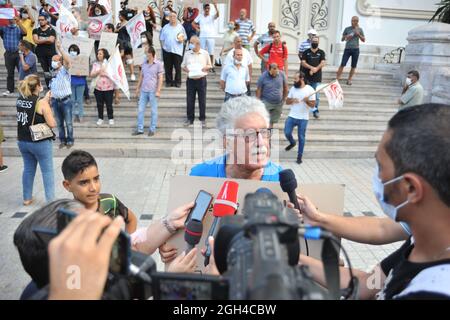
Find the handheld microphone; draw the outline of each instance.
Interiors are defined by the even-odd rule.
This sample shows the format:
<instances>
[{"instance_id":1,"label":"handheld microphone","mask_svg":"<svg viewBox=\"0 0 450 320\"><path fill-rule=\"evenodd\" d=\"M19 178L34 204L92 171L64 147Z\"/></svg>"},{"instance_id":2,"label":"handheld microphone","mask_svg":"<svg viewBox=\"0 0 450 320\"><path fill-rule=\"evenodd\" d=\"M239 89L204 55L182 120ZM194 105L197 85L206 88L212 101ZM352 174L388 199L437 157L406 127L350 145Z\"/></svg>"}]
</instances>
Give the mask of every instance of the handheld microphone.
<instances>
[{"instance_id":1,"label":"handheld microphone","mask_svg":"<svg viewBox=\"0 0 450 320\"><path fill-rule=\"evenodd\" d=\"M199 243L202 236L203 229L203 225L201 221L194 220L190 220L186 226L185 229L185 233L184 238L187 244L186 251L187 254L189 252Z\"/></svg>"},{"instance_id":2,"label":"handheld microphone","mask_svg":"<svg viewBox=\"0 0 450 320\"><path fill-rule=\"evenodd\" d=\"M287 170L284 170L279 173L280 181L280 185L283 191L284 192L288 195L290 202L294 204L295 208L300 211L300 207L297 198L296 194L297 182L294 172L290 169L285 169Z\"/></svg>"},{"instance_id":3,"label":"handheld microphone","mask_svg":"<svg viewBox=\"0 0 450 320\"><path fill-rule=\"evenodd\" d=\"M216 198L213 207L213 211L214 219L208 234L205 245L206 245L205 260L203 265L208 266L211 253L211 249L208 240L210 236L215 236L216 230L218 226L219 222L222 217L234 215L237 211L238 206L237 203L237 198L239 186L238 182L230 181L225 181L222 186L219 193Z\"/></svg>"},{"instance_id":4,"label":"handheld microphone","mask_svg":"<svg viewBox=\"0 0 450 320\"><path fill-rule=\"evenodd\" d=\"M285 169L279 173L280 183L280 185L283 191L284 192L288 195L290 202L294 204L295 209L299 210L301 214L302 212L299 205L296 193L297 183L297 181L294 172L290 169ZM309 255L309 247L307 241L305 237L306 253L308 257ZM298 248L300 252L300 244L298 244ZM303 225L303 218L301 222Z\"/></svg>"}]
</instances>

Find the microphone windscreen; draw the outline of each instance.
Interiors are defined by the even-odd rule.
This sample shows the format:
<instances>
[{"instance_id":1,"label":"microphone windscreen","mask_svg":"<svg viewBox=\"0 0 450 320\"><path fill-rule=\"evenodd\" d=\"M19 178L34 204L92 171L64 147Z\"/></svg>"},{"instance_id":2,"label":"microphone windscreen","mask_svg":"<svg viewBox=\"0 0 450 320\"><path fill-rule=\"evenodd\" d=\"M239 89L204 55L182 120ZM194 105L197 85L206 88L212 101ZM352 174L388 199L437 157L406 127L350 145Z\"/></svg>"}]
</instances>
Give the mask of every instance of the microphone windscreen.
<instances>
[{"instance_id":1,"label":"microphone windscreen","mask_svg":"<svg viewBox=\"0 0 450 320\"><path fill-rule=\"evenodd\" d=\"M200 240L202 236L203 226L202 222L195 220L190 220L186 226L185 229L185 233L184 238L187 243L193 246L194 246L199 243Z\"/></svg>"},{"instance_id":2,"label":"microphone windscreen","mask_svg":"<svg viewBox=\"0 0 450 320\"><path fill-rule=\"evenodd\" d=\"M279 174L280 181L280 185L283 191L284 192L288 193L296 190L297 186L297 181L294 173L291 169L282 170Z\"/></svg>"},{"instance_id":3,"label":"microphone windscreen","mask_svg":"<svg viewBox=\"0 0 450 320\"><path fill-rule=\"evenodd\" d=\"M242 229L239 225L223 225L219 230L214 242L214 256L217 268L220 274L223 274L227 269L227 257L230 245L233 239Z\"/></svg>"},{"instance_id":4,"label":"microphone windscreen","mask_svg":"<svg viewBox=\"0 0 450 320\"><path fill-rule=\"evenodd\" d=\"M237 182L231 181L225 181L223 184L219 193L216 197L215 202L213 208L213 215L216 217L223 217L229 215L234 215L237 209L237 200L239 185Z\"/></svg>"}]
</instances>

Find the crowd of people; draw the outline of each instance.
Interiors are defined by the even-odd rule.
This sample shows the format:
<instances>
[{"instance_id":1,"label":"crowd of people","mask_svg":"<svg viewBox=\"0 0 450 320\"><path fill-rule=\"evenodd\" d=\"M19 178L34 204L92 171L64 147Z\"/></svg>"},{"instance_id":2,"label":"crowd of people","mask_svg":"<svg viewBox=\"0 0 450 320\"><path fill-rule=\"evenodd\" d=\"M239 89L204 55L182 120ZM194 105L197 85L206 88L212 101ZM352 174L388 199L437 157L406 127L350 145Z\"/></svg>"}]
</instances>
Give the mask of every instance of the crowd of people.
<instances>
[{"instance_id":1,"label":"crowd of people","mask_svg":"<svg viewBox=\"0 0 450 320\"><path fill-rule=\"evenodd\" d=\"M15 91L14 73L19 70L19 96L16 102L17 113L18 145L24 164L22 179L24 205L32 204L34 179L38 163L42 172L47 205L27 217L15 232L14 241L24 268L32 280L21 295L23 299L31 298L41 290L46 290L48 299L101 299L107 277L110 251L122 227L129 233L133 250L149 255L158 250L169 272L194 273L197 249L182 253L166 242L178 230L184 228L185 219L195 203L187 203L145 228L137 229L137 216L113 194L102 193L98 163L92 155L82 150L74 150L62 162L63 186L74 200L55 200L52 127L58 129L59 148L72 148L75 143L73 121L83 122L85 98L90 94L87 77L71 73L73 57L79 54L79 48L64 50L54 29L58 16L57 10L41 0L36 29L29 8L25 6L7 27L0 28L5 48L5 63L8 72L6 97ZM261 61L261 74L256 84L255 97L251 97L253 60L250 49L257 30L243 8L239 19L228 22L220 57L215 60L214 23L220 14L217 3L203 5L202 12L195 8L185 8L181 23L171 1L160 2L162 62L155 49L153 35L157 26L155 12L150 5L144 12L146 31L141 34L145 57L137 77L130 37L125 26L137 12L122 2L118 25L106 24L104 32L117 32L119 49L125 65L129 67L130 81L137 81L137 124L132 136L142 135L145 131L145 110L149 103L153 112L147 136L155 136L158 124L158 102L163 86L181 88L183 70L186 74L186 127L193 126L195 119L195 103L198 95L199 121L206 127L208 74L216 72L214 66L221 65L219 86L224 91L224 100L216 119L216 129L223 135L224 146L223 155L195 166L191 169L190 176L269 181L279 181L281 166L270 160L271 140L274 127L281 119L284 103L290 108L284 127L288 152L298 144L297 163L302 163L310 113L319 120L319 93L326 56L315 29L308 31L308 39L299 45L300 70L289 71L289 50L274 22L269 23L267 32L256 39L253 49ZM370 273L353 270L359 280L359 298L402 299L425 298L450 298L450 205L449 136L450 106L435 104L422 105L423 95L419 71L409 72L399 104L400 110L389 122L376 153L377 164L373 178L373 191L387 217L344 217L320 212L306 196L298 194L300 210L293 213L306 216L312 224L325 228L340 237L359 242L379 245L399 241L406 241L402 247L384 260ZM95 56L90 73L98 114L97 126L103 126L105 105L110 126L114 125L114 99L118 100L119 91L106 69L111 54L96 41ZM352 26L344 30L342 40L347 44L336 78L340 80L344 67L352 57L352 67L346 85L352 85L359 56L359 42L366 40L357 18L352 17ZM35 226L56 229L56 212L61 208L73 209L79 215L63 232L51 241L44 241L33 231ZM69 265L78 265L83 271L81 290L69 290L65 285ZM316 281L325 286L321 262L301 254L299 264L308 265ZM104 16L108 9L94 1L87 10L89 16ZM367 279L377 272L381 274L384 287L371 288ZM219 276L213 257L206 273ZM74 36L86 35L81 24L71 31ZM346 269L341 269L342 288L349 283ZM7 169L0 150L0 172ZM44 72L44 80L37 73L37 61ZM298 142L292 137L295 126L298 131ZM290 71L294 82L290 89L288 77ZM4 134L0 127L0 145ZM212 249L214 239L209 239Z\"/></svg>"}]
</instances>

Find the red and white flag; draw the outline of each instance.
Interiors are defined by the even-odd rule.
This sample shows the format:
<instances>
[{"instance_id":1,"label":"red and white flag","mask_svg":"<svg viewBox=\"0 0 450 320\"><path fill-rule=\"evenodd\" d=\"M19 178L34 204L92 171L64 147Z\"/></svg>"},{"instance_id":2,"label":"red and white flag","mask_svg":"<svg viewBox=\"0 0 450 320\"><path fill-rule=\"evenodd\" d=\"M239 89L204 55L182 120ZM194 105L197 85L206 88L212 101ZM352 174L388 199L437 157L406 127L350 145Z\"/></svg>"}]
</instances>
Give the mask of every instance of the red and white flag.
<instances>
[{"instance_id":1,"label":"red and white flag","mask_svg":"<svg viewBox=\"0 0 450 320\"><path fill-rule=\"evenodd\" d=\"M78 22L77 20L71 12L63 6L61 6L59 12L59 17L56 23L56 30L60 36L62 38L63 38L68 35L71 35L71 30L74 28L78 28Z\"/></svg>"},{"instance_id":2,"label":"red and white flag","mask_svg":"<svg viewBox=\"0 0 450 320\"><path fill-rule=\"evenodd\" d=\"M106 72L109 78L113 81L116 86L122 90L129 100L130 96L128 83L125 70L120 53L118 46L117 46L114 52L109 59L106 68Z\"/></svg>"},{"instance_id":3,"label":"red and white flag","mask_svg":"<svg viewBox=\"0 0 450 320\"><path fill-rule=\"evenodd\" d=\"M146 30L145 23L145 19L143 14L141 11L141 13L135 16L130 20L128 22L125 26L130 36L131 41L131 45L133 49L138 48L141 44L141 33L145 32Z\"/></svg>"},{"instance_id":4,"label":"red and white flag","mask_svg":"<svg viewBox=\"0 0 450 320\"><path fill-rule=\"evenodd\" d=\"M94 17L89 17L88 29L88 33L90 38L96 40L100 40L102 31L104 30L106 24L108 23L112 23L112 14L108 14L106 15Z\"/></svg>"},{"instance_id":5,"label":"red and white flag","mask_svg":"<svg viewBox=\"0 0 450 320\"><path fill-rule=\"evenodd\" d=\"M330 109L335 109L342 108L344 104L344 93L340 84L337 79L335 81L325 87L323 90L328 100L329 108Z\"/></svg>"},{"instance_id":6,"label":"red and white flag","mask_svg":"<svg viewBox=\"0 0 450 320\"><path fill-rule=\"evenodd\" d=\"M66 9L71 8L71 1L67 0L47 0L47 2L57 11L55 12L60 12L61 8L61 7L65 7Z\"/></svg>"}]
</instances>

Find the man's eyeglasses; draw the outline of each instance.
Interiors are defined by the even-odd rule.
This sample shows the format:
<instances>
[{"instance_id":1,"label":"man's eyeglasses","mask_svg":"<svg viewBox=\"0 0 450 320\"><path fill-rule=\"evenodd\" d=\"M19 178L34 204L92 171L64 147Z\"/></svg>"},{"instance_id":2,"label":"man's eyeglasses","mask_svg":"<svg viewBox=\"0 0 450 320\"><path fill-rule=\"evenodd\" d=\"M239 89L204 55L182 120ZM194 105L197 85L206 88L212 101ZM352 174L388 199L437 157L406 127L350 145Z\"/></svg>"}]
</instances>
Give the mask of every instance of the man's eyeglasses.
<instances>
[{"instance_id":1,"label":"man's eyeglasses","mask_svg":"<svg viewBox=\"0 0 450 320\"><path fill-rule=\"evenodd\" d=\"M248 142L253 142L257 140L259 134L263 137L261 138L267 139L271 138L273 130L272 128L264 128L262 129L249 129L245 130L241 129L235 129L233 133L227 134L229 136L243 138Z\"/></svg>"}]
</instances>

